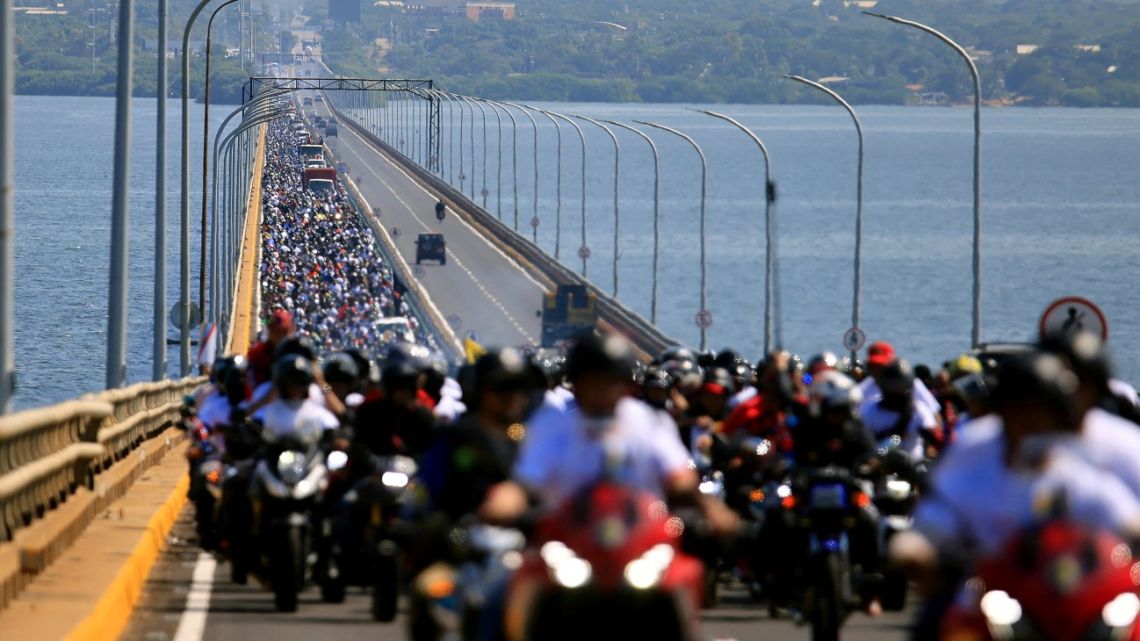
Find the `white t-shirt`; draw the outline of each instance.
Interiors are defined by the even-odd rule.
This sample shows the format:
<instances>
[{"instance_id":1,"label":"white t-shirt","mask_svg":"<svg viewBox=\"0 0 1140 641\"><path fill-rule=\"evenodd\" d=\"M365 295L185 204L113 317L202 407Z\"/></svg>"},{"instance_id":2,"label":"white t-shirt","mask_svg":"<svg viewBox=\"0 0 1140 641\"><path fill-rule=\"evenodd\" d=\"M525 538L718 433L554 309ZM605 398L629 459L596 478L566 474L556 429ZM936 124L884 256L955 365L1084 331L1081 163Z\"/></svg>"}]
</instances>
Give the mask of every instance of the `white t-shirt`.
<instances>
[{"instance_id":1,"label":"white t-shirt","mask_svg":"<svg viewBox=\"0 0 1140 641\"><path fill-rule=\"evenodd\" d=\"M454 422L467 410L466 406L462 401L462 391L457 381L449 377L445 379L440 394L440 399L433 411L434 416L443 419L448 422Z\"/></svg>"},{"instance_id":2,"label":"white t-shirt","mask_svg":"<svg viewBox=\"0 0 1140 641\"><path fill-rule=\"evenodd\" d=\"M733 409L743 403L755 397L758 393L758 389L756 387L748 385L742 390L736 393L729 398L727 405L727 409Z\"/></svg>"},{"instance_id":3,"label":"white t-shirt","mask_svg":"<svg viewBox=\"0 0 1140 641\"><path fill-rule=\"evenodd\" d=\"M274 388L274 383L271 381L265 381L256 387L251 396L250 405L255 404L265 398ZM320 387L314 383L309 386L309 399L324 408L324 394ZM252 414L251 418L263 421L267 405L263 405L256 411Z\"/></svg>"},{"instance_id":4,"label":"white t-shirt","mask_svg":"<svg viewBox=\"0 0 1140 641\"><path fill-rule=\"evenodd\" d=\"M609 470L617 480L665 499L665 478L688 469L689 456L680 439L677 427L671 417L638 400L626 397L619 401L613 418L603 422L587 420L575 406L565 411L548 403L538 410L530 422L528 432L514 470L514 477L524 485L540 493L547 505L557 504L600 478Z\"/></svg>"},{"instance_id":5,"label":"white t-shirt","mask_svg":"<svg viewBox=\"0 0 1140 641\"><path fill-rule=\"evenodd\" d=\"M928 408L916 399L913 402L914 409L912 417L901 434L902 440L900 448L905 451L915 460L919 460L924 457L923 442L920 431L937 429L937 420ZM861 411L861 418L866 428L877 442L889 436L889 431L898 421L900 416L898 412L882 408L880 403L877 401L869 405L864 405Z\"/></svg>"},{"instance_id":6,"label":"white t-shirt","mask_svg":"<svg viewBox=\"0 0 1140 641\"><path fill-rule=\"evenodd\" d=\"M1064 490L1069 516L1089 525L1118 529L1140 518L1140 499L1119 478L1096 466L1082 455L1077 437L1070 437L1067 442L1060 441L1049 450L1048 462L1037 472L1008 467L1005 462L1006 445L1000 419L985 417L973 423L970 439L958 441L946 452L931 476L931 490L915 509L914 527L939 547L963 550L972 544L980 555L993 554L1020 529L1043 517L1041 510L1059 490Z\"/></svg>"},{"instance_id":7,"label":"white t-shirt","mask_svg":"<svg viewBox=\"0 0 1140 641\"><path fill-rule=\"evenodd\" d=\"M914 399L927 408L935 416L939 416L941 411L941 405L921 380L914 378ZM882 397L882 393L877 383L873 377L869 376L858 384L863 393L863 408L880 401Z\"/></svg>"},{"instance_id":8,"label":"white t-shirt","mask_svg":"<svg viewBox=\"0 0 1140 641\"><path fill-rule=\"evenodd\" d=\"M219 392L215 392L206 397L201 403L201 405L197 412L198 419L207 427L212 430L220 426L229 424L231 418L232 408L226 396Z\"/></svg>"},{"instance_id":9,"label":"white t-shirt","mask_svg":"<svg viewBox=\"0 0 1140 641\"><path fill-rule=\"evenodd\" d=\"M265 406L263 416L263 430L266 440L272 441L289 434L296 434L307 443L314 443L319 440L323 431L337 428L339 424L337 417L319 404L309 399L301 401L286 401L277 399Z\"/></svg>"}]
</instances>

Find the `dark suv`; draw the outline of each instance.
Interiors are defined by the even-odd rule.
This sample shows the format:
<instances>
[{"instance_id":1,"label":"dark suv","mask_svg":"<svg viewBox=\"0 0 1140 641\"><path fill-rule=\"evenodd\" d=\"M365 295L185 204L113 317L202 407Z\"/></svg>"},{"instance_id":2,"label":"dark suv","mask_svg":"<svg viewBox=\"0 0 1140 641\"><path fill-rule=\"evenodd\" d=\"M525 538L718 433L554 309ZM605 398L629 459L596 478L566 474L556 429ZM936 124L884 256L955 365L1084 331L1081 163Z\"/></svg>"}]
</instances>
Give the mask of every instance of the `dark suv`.
<instances>
[{"instance_id":1,"label":"dark suv","mask_svg":"<svg viewBox=\"0 0 1140 641\"><path fill-rule=\"evenodd\" d=\"M417 239L416 262L417 265L426 260L438 260L440 265L445 265L446 261L445 240L443 234L433 233L428 234L420 234Z\"/></svg>"}]
</instances>

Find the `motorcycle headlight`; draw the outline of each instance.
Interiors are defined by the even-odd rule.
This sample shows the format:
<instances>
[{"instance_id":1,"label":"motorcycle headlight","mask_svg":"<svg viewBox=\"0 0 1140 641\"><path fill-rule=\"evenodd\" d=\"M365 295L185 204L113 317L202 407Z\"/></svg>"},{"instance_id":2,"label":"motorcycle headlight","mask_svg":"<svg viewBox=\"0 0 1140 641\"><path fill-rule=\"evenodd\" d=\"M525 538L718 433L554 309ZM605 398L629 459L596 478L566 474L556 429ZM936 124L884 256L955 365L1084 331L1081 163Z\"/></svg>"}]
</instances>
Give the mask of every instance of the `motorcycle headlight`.
<instances>
[{"instance_id":1,"label":"motorcycle headlight","mask_svg":"<svg viewBox=\"0 0 1140 641\"><path fill-rule=\"evenodd\" d=\"M409 481L408 475L401 472L383 472L381 479L382 483L387 487L396 488L402 488L407 486Z\"/></svg>"},{"instance_id":2,"label":"motorcycle headlight","mask_svg":"<svg viewBox=\"0 0 1140 641\"><path fill-rule=\"evenodd\" d=\"M557 541L552 541L543 545L540 551L540 555L548 566L555 581L563 587L573 589L581 587L589 581L592 575L592 568L590 564L576 555L571 549L561 542Z\"/></svg>"},{"instance_id":3,"label":"motorcycle headlight","mask_svg":"<svg viewBox=\"0 0 1140 641\"><path fill-rule=\"evenodd\" d=\"M279 478L285 483L289 485L295 485L304 478L304 467L305 463L304 456L296 452L290 451L285 451L280 454L277 461L277 470Z\"/></svg>"},{"instance_id":4,"label":"motorcycle headlight","mask_svg":"<svg viewBox=\"0 0 1140 641\"><path fill-rule=\"evenodd\" d=\"M884 488L886 497L895 501L903 501L910 495L911 489L911 484L905 480L893 479L886 482Z\"/></svg>"},{"instance_id":5,"label":"motorcycle headlight","mask_svg":"<svg viewBox=\"0 0 1140 641\"><path fill-rule=\"evenodd\" d=\"M986 593L980 600L980 609L990 624L998 626L1011 626L1019 621L1022 616L1022 608L1019 602L1004 591L995 590Z\"/></svg>"},{"instance_id":6,"label":"motorcycle headlight","mask_svg":"<svg viewBox=\"0 0 1140 641\"><path fill-rule=\"evenodd\" d=\"M629 585L637 589L649 589L657 585L674 557L674 551L672 547L666 544L658 544L638 558L625 565L624 576Z\"/></svg>"},{"instance_id":7,"label":"motorcycle headlight","mask_svg":"<svg viewBox=\"0 0 1140 641\"><path fill-rule=\"evenodd\" d=\"M329 453L326 459L326 467L331 472L335 472L345 467L348 462L348 457L345 452L337 450Z\"/></svg>"},{"instance_id":8,"label":"motorcycle headlight","mask_svg":"<svg viewBox=\"0 0 1140 641\"><path fill-rule=\"evenodd\" d=\"M1133 625L1140 614L1140 597L1133 593L1121 593L1102 608L1102 618L1105 624L1111 628L1123 628Z\"/></svg>"}]
</instances>

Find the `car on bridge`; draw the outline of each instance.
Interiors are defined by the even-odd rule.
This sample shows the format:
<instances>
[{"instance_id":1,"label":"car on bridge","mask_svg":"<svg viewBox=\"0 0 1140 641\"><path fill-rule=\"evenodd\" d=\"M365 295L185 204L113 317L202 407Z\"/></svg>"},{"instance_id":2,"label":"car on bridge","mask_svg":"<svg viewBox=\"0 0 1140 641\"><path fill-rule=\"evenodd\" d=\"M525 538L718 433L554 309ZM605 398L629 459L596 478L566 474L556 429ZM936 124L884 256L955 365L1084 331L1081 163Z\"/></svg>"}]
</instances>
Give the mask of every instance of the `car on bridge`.
<instances>
[{"instance_id":1,"label":"car on bridge","mask_svg":"<svg viewBox=\"0 0 1140 641\"><path fill-rule=\"evenodd\" d=\"M433 260L438 261L440 265L446 265L446 249L445 240L443 234L435 233L427 233L419 235L417 239L416 258L416 265L420 264L425 260Z\"/></svg>"},{"instance_id":2,"label":"car on bridge","mask_svg":"<svg viewBox=\"0 0 1140 641\"><path fill-rule=\"evenodd\" d=\"M313 99L310 97L305 97L303 100L303 105L306 106L311 106L313 103Z\"/></svg>"},{"instance_id":3,"label":"car on bridge","mask_svg":"<svg viewBox=\"0 0 1140 641\"><path fill-rule=\"evenodd\" d=\"M323 96L319 94L317 94L314 98L315 102L319 103L323 102Z\"/></svg>"},{"instance_id":4,"label":"car on bridge","mask_svg":"<svg viewBox=\"0 0 1140 641\"><path fill-rule=\"evenodd\" d=\"M559 284L554 293L545 293L542 314L542 347L547 348L560 347L564 342L574 338L583 332L592 330L597 325L597 295L590 291L586 285L575 285Z\"/></svg>"},{"instance_id":5,"label":"car on bridge","mask_svg":"<svg viewBox=\"0 0 1140 641\"><path fill-rule=\"evenodd\" d=\"M337 128L335 124L329 124L324 130L325 136L335 136L339 137Z\"/></svg>"}]
</instances>

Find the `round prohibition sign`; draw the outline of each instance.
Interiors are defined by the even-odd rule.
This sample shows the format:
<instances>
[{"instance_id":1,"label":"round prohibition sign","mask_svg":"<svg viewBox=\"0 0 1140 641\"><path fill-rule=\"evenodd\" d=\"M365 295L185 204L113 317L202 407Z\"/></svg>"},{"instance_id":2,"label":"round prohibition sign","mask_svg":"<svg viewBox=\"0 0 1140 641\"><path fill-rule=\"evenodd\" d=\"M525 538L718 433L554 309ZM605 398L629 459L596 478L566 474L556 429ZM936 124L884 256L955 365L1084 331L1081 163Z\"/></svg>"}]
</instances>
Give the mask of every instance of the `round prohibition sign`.
<instances>
[{"instance_id":1,"label":"round prohibition sign","mask_svg":"<svg viewBox=\"0 0 1140 641\"><path fill-rule=\"evenodd\" d=\"M707 310L701 310L695 314L694 319L697 326L702 329L707 329L713 325L713 315L711 311Z\"/></svg>"},{"instance_id":2,"label":"round prohibition sign","mask_svg":"<svg viewBox=\"0 0 1140 641\"><path fill-rule=\"evenodd\" d=\"M578 251L578 256L583 259L588 259L591 254L591 249L587 246L582 246Z\"/></svg>"}]
</instances>

